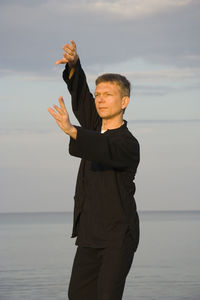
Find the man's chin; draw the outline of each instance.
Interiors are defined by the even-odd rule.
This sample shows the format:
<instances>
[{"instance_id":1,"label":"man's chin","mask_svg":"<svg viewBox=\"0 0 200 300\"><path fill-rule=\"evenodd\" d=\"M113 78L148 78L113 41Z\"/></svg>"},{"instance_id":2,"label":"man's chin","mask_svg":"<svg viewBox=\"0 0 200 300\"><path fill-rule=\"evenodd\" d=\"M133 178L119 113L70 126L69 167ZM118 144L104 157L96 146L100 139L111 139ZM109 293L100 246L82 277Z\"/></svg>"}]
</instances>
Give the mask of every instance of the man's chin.
<instances>
[{"instance_id":1,"label":"man's chin","mask_svg":"<svg viewBox=\"0 0 200 300\"><path fill-rule=\"evenodd\" d=\"M98 111L99 116L102 118L107 118L108 116L106 112L102 111Z\"/></svg>"}]
</instances>

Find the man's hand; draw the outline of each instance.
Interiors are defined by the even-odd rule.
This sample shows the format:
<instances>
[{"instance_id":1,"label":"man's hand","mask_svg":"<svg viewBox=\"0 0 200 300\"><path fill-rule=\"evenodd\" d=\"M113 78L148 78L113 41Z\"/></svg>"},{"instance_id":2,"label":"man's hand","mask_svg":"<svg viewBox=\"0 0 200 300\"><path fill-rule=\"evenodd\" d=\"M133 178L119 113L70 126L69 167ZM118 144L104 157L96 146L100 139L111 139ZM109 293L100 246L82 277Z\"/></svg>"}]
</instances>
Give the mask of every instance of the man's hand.
<instances>
[{"instance_id":1,"label":"man's hand","mask_svg":"<svg viewBox=\"0 0 200 300\"><path fill-rule=\"evenodd\" d=\"M56 63L57 65L61 64L65 64L68 63L70 68L74 68L78 59L78 57L76 45L74 41L72 39L71 42L70 40L71 44L66 44L62 47L64 51L63 58L57 61Z\"/></svg>"},{"instance_id":2,"label":"man's hand","mask_svg":"<svg viewBox=\"0 0 200 300\"><path fill-rule=\"evenodd\" d=\"M63 98L62 96L58 99L60 106L59 108L57 105L53 105L54 109L50 108L48 108L49 113L53 116L56 121L58 125L63 131L74 139L76 139L77 135L77 130L70 122L69 115L66 109ZM54 111L56 110L57 112Z\"/></svg>"}]
</instances>

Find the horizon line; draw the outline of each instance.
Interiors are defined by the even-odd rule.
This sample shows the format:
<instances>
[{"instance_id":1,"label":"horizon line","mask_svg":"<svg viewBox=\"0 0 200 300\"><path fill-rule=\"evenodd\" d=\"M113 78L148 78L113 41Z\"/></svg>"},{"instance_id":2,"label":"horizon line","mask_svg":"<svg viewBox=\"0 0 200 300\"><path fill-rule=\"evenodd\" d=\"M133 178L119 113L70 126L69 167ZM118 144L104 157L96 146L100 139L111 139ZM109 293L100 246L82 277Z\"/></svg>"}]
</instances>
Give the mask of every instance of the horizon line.
<instances>
[{"instance_id":1,"label":"horizon line","mask_svg":"<svg viewBox=\"0 0 200 300\"><path fill-rule=\"evenodd\" d=\"M130 123L191 123L200 122L200 118L188 119L130 119L130 121L127 117L127 122ZM13 128L0 127L0 133L5 132L39 132L43 133L55 131L53 128L48 128L47 126L45 129L43 125L41 128L41 129L37 127L37 128L29 128L19 127L21 126Z\"/></svg>"},{"instance_id":2,"label":"horizon line","mask_svg":"<svg viewBox=\"0 0 200 300\"><path fill-rule=\"evenodd\" d=\"M12 212L7 211L3 212L0 212L0 216L2 214L54 214L58 213L63 214L68 213L73 214L73 211L24 211ZM170 213L183 212L200 212L200 209L191 209L177 210L179 209L172 210L166 209L168 210L162 209L164 210L157 209L159 210L137 210L138 213L150 213L148 212L155 213L159 213L166 212Z\"/></svg>"},{"instance_id":3,"label":"horizon line","mask_svg":"<svg viewBox=\"0 0 200 300\"><path fill-rule=\"evenodd\" d=\"M190 122L200 122L200 119L199 118L195 118L193 119L145 119L147 120L143 119L132 119L127 121L130 123L135 123L133 122L144 123L173 123Z\"/></svg>"}]
</instances>

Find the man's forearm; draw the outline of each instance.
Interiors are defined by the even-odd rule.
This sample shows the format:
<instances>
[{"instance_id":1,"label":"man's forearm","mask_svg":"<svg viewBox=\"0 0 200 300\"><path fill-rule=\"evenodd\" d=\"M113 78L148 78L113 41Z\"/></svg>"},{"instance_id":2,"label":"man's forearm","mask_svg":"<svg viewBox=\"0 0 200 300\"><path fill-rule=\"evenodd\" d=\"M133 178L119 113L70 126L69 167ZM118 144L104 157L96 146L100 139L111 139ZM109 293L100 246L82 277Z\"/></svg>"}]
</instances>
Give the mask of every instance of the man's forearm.
<instances>
[{"instance_id":1,"label":"man's forearm","mask_svg":"<svg viewBox=\"0 0 200 300\"><path fill-rule=\"evenodd\" d=\"M71 79L75 71L75 66L71 68L69 74L69 79Z\"/></svg>"},{"instance_id":2,"label":"man's forearm","mask_svg":"<svg viewBox=\"0 0 200 300\"><path fill-rule=\"evenodd\" d=\"M75 71L76 64L79 58L77 54L76 57L75 57L73 62L68 62L69 68L70 68L69 75L69 79L71 79Z\"/></svg>"},{"instance_id":3,"label":"man's forearm","mask_svg":"<svg viewBox=\"0 0 200 300\"><path fill-rule=\"evenodd\" d=\"M130 168L136 169L139 162L139 145L136 139L131 136L126 134L123 137L123 134L116 136L108 132L107 134L102 134L96 130L92 130L77 126L77 135L76 139L70 139L69 152L71 155L85 159L89 161L93 161L107 165L117 169Z\"/></svg>"}]
</instances>

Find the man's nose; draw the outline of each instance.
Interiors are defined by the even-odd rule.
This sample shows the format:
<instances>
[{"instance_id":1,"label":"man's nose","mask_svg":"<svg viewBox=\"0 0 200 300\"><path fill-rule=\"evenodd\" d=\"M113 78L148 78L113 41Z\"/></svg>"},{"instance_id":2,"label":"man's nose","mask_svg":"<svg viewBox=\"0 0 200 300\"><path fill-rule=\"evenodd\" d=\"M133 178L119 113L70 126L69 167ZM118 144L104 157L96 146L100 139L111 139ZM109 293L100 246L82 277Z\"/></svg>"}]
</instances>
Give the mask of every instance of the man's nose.
<instances>
[{"instance_id":1,"label":"man's nose","mask_svg":"<svg viewBox=\"0 0 200 300\"><path fill-rule=\"evenodd\" d=\"M98 100L98 102L104 102L104 100L105 100L103 95L99 95Z\"/></svg>"}]
</instances>

